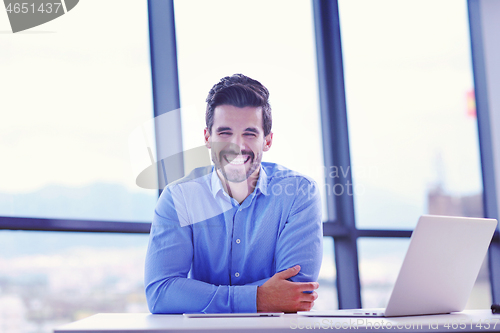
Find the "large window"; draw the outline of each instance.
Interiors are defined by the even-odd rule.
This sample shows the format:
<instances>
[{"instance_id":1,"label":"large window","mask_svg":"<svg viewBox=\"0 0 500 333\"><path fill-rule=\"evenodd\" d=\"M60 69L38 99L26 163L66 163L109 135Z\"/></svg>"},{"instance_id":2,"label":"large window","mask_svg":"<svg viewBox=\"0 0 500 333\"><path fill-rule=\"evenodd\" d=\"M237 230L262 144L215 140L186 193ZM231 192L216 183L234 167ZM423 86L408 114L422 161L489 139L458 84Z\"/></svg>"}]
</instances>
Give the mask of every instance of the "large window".
<instances>
[{"instance_id":1,"label":"large window","mask_svg":"<svg viewBox=\"0 0 500 333\"><path fill-rule=\"evenodd\" d=\"M474 95L466 1L341 1L339 3L351 158L353 173L356 224L358 228L409 229L414 227L420 215L426 214L482 217L482 185ZM363 306L385 306L394 281L408 242L361 239L359 246ZM490 303L487 272L482 272L475 292L482 293L473 297L484 301L474 306L488 307Z\"/></svg>"},{"instance_id":2,"label":"large window","mask_svg":"<svg viewBox=\"0 0 500 333\"><path fill-rule=\"evenodd\" d=\"M13 34L1 34L0 80L2 120L0 124L0 154L2 158L2 171L0 175L0 216L130 221L150 221L157 195L156 191L146 191L136 186L129 155L129 135L136 127L152 116L151 77L149 58L147 3L143 1L125 6L119 1L87 1L81 3L66 15L33 29ZM0 13L0 29L7 32L10 28L6 13ZM111 25L109 15L119 7L119 15L114 16Z\"/></svg>"},{"instance_id":3,"label":"large window","mask_svg":"<svg viewBox=\"0 0 500 333\"><path fill-rule=\"evenodd\" d=\"M136 187L129 156L129 135L138 126L153 116L152 104L147 1L128 3L125 7L122 1L99 1L85 0L63 17L26 31L11 35L6 11L0 10L0 119L0 153L2 157L0 177L0 216L13 230L21 217L85 220L123 222L150 222L158 192ZM143 282L143 269L147 235L124 235L2 230L0 234L0 332L51 332L55 326L99 312L147 311ZM72 221L65 221L61 226L71 227ZM88 226L80 223L83 230Z\"/></svg>"}]
</instances>

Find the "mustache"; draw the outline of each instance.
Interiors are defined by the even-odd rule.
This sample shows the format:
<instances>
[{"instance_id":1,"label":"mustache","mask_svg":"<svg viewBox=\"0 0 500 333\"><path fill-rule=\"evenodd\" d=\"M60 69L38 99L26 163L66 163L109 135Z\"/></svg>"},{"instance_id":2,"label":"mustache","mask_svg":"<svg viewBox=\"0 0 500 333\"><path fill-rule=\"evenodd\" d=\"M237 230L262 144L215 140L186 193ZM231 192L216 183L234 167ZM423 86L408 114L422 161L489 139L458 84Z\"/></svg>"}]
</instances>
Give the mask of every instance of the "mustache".
<instances>
[{"instance_id":1,"label":"mustache","mask_svg":"<svg viewBox=\"0 0 500 333\"><path fill-rule=\"evenodd\" d=\"M221 150L219 154L219 160L222 160L223 156L226 155L249 155L251 160L255 159L254 158L254 154L253 151L249 150L236 151L232 150Z\"/></svg>"}]
</instances>

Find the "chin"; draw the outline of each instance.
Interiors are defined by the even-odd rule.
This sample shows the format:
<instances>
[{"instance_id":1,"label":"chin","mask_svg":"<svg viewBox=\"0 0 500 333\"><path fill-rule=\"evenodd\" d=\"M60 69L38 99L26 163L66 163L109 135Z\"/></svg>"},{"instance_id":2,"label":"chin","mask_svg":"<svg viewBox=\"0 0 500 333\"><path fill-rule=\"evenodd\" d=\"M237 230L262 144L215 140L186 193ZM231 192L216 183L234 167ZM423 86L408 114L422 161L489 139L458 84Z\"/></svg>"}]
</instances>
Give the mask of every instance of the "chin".
<instances>
[{"instance_id":1,"label":"chin","mask_svg":"<svg viewBox=\"0 0 500 333\"><path fill-rule=\"evenodd\" d=\"M228 170L223 169L223 172L222 172L224 176L227 181L235 183L239 183L247 180L248 179L248 175L246 173L236 172L232 172Z\"/></svg>"}]
</instances>

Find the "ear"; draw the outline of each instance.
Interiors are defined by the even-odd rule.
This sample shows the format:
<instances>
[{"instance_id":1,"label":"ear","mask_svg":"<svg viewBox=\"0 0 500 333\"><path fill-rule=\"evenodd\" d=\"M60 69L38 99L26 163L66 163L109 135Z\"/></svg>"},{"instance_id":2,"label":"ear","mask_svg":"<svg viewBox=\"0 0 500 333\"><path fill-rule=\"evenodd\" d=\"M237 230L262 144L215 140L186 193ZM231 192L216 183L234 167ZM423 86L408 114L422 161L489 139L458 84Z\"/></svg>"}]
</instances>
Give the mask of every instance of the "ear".
<instances>
[{"instance_id":1,"label":"ear","mask_svg":"<svg viewBox=\"0 0 500 333\"><path fill-rule=\"evenodd\" d=\"M207 128L205 128L204 131L204 140L205 146L209 149L211 149L211 139L210 141L211 136Z\"/></svg>"},{"instance_id":2,"label":"ear","mask_svg":"<svg viewBox=\"0 0 500 333\"><path fill-rule=\"evenodd\" d=\"M264 145L263 150L264 152L268 151L271 147L273 139L273 134L272 132L265 136L264 141Z\"/></svg>"}]
</instances>

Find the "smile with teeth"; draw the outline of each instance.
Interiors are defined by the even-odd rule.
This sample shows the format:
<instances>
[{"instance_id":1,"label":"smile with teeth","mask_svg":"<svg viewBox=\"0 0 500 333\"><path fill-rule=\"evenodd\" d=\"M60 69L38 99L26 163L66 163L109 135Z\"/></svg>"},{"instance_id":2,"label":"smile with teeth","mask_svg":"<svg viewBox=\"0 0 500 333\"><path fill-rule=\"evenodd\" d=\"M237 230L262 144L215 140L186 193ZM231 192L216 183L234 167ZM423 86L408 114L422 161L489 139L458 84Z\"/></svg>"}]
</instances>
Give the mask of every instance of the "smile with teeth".
<instances>
[{"instance_id":1,"label":"smile with teeth","mask_svg":"<svg viewBox=\"0 0 500 333\"><path fill-rule=\"evenodd\" d=\"M229 163L233 165L241 165L246 163L250 158L250 156L248 155L224 155L224 159Z\"/></svg>"}]
</instances>

